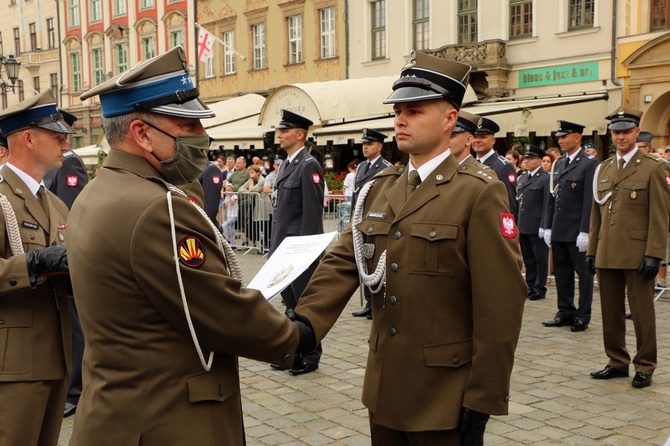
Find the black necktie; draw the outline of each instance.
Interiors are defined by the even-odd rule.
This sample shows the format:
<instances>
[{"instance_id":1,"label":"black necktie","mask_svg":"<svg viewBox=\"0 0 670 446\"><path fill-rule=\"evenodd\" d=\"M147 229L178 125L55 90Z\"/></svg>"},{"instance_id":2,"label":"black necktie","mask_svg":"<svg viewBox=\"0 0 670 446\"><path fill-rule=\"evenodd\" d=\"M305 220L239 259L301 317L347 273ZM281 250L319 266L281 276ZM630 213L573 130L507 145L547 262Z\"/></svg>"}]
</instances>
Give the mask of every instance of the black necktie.
<instances>
[{"instance_id":1,"label":"black necktie","mask_svg":"<svg viewBox=\"0 0 670 446\"><path fill-rule=\"evenodd\" d=\"M406 200L410 199L409 198L416 189L419 184L421 183L421 179L419 174L417 170L412 170L408 176L408 182L406 192Z\"/></svg>"},{"instance_id":2,"label":"black necktie","mask_svg":"<svg viewBox=\"0 0 670 446\"><path fill-rule=\"evenodd\" d=\"M371 167L371 163L368 161L367 160L367 164L365 173L367 174L369 171Z\"/></svg>"}]
</instances>

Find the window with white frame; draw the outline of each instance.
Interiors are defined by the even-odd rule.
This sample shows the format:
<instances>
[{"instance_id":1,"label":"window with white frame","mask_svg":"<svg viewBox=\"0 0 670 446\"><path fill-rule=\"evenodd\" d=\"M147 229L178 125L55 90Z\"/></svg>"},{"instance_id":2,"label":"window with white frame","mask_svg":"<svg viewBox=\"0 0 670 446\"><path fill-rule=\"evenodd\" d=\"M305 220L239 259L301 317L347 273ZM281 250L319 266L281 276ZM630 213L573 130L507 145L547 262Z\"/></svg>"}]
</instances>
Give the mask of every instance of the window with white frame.
<instances>
[{"instance_id":1,"label":"window with white frame","mask_svg":"<svg viewBox=\"0 0 670 446\"><path fill-rule=\"evenodd\" d=\"M297 15L295 16L288 17L288 38L289 56L288 60L289 64L293 64L302 62L302 16Z\"/></svg>"},{"instance_id":2,"label":"window with white frame","mask_svg":"<svg viewBox=\"0 0 670 446\"><path fill-rule=\"evenodd\" d=\"M261 23L252 26L253 50L254 69L258 69L265 68L266 64L265 47L265 26Z\"/></svg>"},{"instance_id":3,"label":"window with white frame","mask_svg":"<svg viewBox=\"0 0 670 446\"><path fill-rule=\"evenodd\" d=\"M320 40L321 48L320 55L322 59L336 57L336 44L335 21L335 7L320 9L319 16L320 14Z\"/></svg>"},{"instance_id":4,"label":"window with white frame","mask_svg":"<svg viewBox=\"0 0 670 446\"><path fill-rule=\"evenodd\" d=\"M149 9L154 7L154 0L141 0L141 9Z\"/></svg>"},{"instance_id":5,"label":"window with white frame","mask_svg":"<svg viewBox=\"0 0 670 446\"><path fill-rule=\"evenodd\" d=\"M568 16L569 24L568 29L570 30L593 26L594 20L594 0L569 0L569 11Z\"/></svg>"},{"instance_id":6,"label":"window with white frame","mask_svg":"<svg viewBox=\"0 0 670 446\"><path fill-rule=\"evenodd\" d=\"M224 74L231 74L235 73L235 48L234 31L223 32L224 52Z\"/></svg>"},{"instance_id":7,"label":"window with white frame","mask_svg":"<svg viewBox=\"0 0 670 446\"><path fill-rule=\"evenodd\" d=\"M14 42L15 48L14 55L18 57L21 53L20 38L20 31L18 27L17 28L13 28Z\"/></svg>"},{"instance_id":8,"label":"window with white frame","mask_svg":"<svg viewBox=\"0 0 670 446\"><path fill-rule=\"evenodd\" d=\"M154 37L152 36L147 36L142 38L142 50L143 60L147 60L152 58L155 56L155 52Z\"/></svg>"},{"instance_id":9,"label":"window with white frame","mask_svg":"<svg viewBox=\"0 0 670 446\"><path fill-rule=\"evenodd\" d=\"M458 0L458 10L457 14L458 18L458 43L473 43L477 41L477 0Z\"/></svg>"},{"instance_id":10,"label":"window with white frame","mask_svg":"<svg viewBox=\"0 0 670 446\"><path fill-rule=\"evenodd\" d=\"M33 79L33 89L37 94L40 93L41 90L40 85L40 77L38 76L34 76Z\"/></svg>"},{"instance_id":11,"label":"window with white frame","mask_svg":"<svg viewBox=\"0 0 670 446\"><path fill-rule=\"evenodd\" d=\"M46 20L47 36L47 47L48 49L52 49L56 47L56 39L54 23L54 19L52 18L47 18ZM0 52L1 54L1 49Z\"/></svg>"},{"instance_id":12,"label":"window with white frame","mask_svg":"<svg viewBox=\"0 0 670 446\"><path fill-rule=\"evenodd\" d=\"M93 85L96 86L104 82L104 78L103 55L102 48L93 48L91 52L91 57L93 76Z\"/></svg>"},{"instance_id":13,"label":"window with white frame","mask_svg":"<svg viewBox=\"0 0 670 446\"><path fill-rule=\"evenodd\" d=\"M509 8L510 12L510 30L509 34L510 38L532 36L533 31L532 26L533 17L532 14L532 0L510 0Z\"/></svg>"},{"instance_id":14,"label":"window with white frame","mask_svg":"<svg viewBox=\"0 0 670 446\"><path fill-rule=\"evenodd\" d=\"M210 78L214 77L214 64L213 62L214 58L211 52L209 57L208 57L204 60L205 68L205 76L206 78Z\"/></svg>"},{"instance_id":15,"label":"window with white frame","mask_svg":"<svg viewBox=\"0 0 670 446\"><path fill-rule=\"evenodd\" d=\"M126 43L117 43L115 46L115 67L116 71L115 74L119 74L127 70L127 50Z\"/></svg>"},{"instance_id":16,"label":"window with white frame","mask_svg":"<svg viewBox=\"0 0 670 446\"><path fill-rule=\"evenodd\" d=\"M79 0L70 0L68 7L68 15L69 23L70 27L75 27L79 26L80 21L79 12Z\"/></svg>"},{"instance_id":17,"label":"window with white frame","mask_svg":"<svg viewBox=\"0 0 670 446\"><path fill-rule=\"evenodd\" d=\"M37 49L37 38L36 23L32 22L34 23L29 23L30 45L30 51L36 51Z\"/></svg>"},{"instance_id":18,"label":"window with white frame","mask_svg":"<svg viewBox=\"0 0 670 446\"><path fill-rule=\"evenodd\" d=\"M126 14L127 8L127 0L114 0L113 5L113 12L114 16L121 16Z\"/></svg>"},{"instance_id":19,"label":"window with white frame","mask_svg":"<svg viewBox=\"0 0 670 446\"><path fill-rule=\"evenodd\" d=\"M80 54L75 52L70 54L70 93L77 93L81 92L81 63Z\"/></svg>"},{"instance_id":20,"label":"window with white frame","mask_svg":"<svg viewBox=\"0 0 670 446\"><path fill-rule=\"evenodd\" d=\"M58 77L57 73L51 73L49 74L50 84L50 88L54 97L58 97Z\"/></svg>"},{"instance_id":21,"label":"window with white frame","mask_svg":"<svg viewBox=\"0 0 670 446\"><path fill-rule=\"evenodd\" d=\"M170 40L171 48L178 46L183 46L183 31L181 30L175 30L170 32Z\"/></svg>"},{"instance_id":22,"label":"window with white frame","mask_svg":"<svg viewBox=\"0 0 670 446\"><path fill-rule=\"evenodd\" d=\"M385 4L385 0L378 0L370 3L371 13L371 60L386 58L386 31Z\"/></svg>"},{"instance_id":23,"label":"window with white frame","mask_svg":"<svg viewBox=\"0 0 670 446\"><path fill-rule=\"evenodd\" d=\"M91 0L90 4L91 8L90 14L91 22L98 22L102 20L102 9L101 0Z\"/></svg>"},{"instance_id":24,"label":"window with white frame","mask_svg":"<svg viewBox=\"0 0 670 446\"><path fill-rule=\"evenodd\" d=\"M429 26L430 22L429 17L429 0L413 0L413 21L412 25L413 29L413 46L415 50L425 50L429 48Z\"/></svg>"}]
</instances>

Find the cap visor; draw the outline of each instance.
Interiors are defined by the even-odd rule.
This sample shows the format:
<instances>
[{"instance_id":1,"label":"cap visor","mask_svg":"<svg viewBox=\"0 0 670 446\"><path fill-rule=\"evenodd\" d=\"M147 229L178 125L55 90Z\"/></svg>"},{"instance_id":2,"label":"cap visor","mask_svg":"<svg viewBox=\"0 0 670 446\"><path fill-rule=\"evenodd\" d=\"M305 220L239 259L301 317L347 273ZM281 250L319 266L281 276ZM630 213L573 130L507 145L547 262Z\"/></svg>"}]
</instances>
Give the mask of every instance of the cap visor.
<instances>
[{"instance_id":1,"label":"cap visor","mask_svg":"<svg viewBox=\"0 0 670 446\"><path fill-rule=\"evenodd\" d=\"M412 102L429 100L440 99L445 99L443 95L417 87L401 87L395 90L383 103L388 104Z\"/></svg>"},{"instance_id":2,"label":"cap visor","mask_svg":"<svg viewBox=\"0 0 670 446\"><path fill-rule=\"evenodd\" d=\"M636 127L636 124L635 124L631 122L624 121L613 123L608 126L608 130L613 130L618 131L627 130Z\"/></svg>"},{"instance_id":3,"label":"cap visor","mask_svg":"<svg viewBox=\"0 0 670 446\"><path fill-rule=\"evenodd\" d=\"M556 132L556 134L554 134L558 137L564 136L570 133L571 132L559 131L561 132Z\"/></svg>"},{"instance_id":4,"label":"cap visor","mask_svg":"<svg viewBox=\"0 0 670 446\"><path fill-rule=\"evenodd\" d=\"M39 124L36 126L42 128L49 130L60 133L72 134L77 133L64 121L52 121Z\"/></svg>"},{"instance_id":5,"label":"cap visor","mask_svg":"<svg viewBox=\"0 0 670 446\"><path fill-rule=\"evenodd\" d=\"M215 113L197 98L182 104L169 104L152 108L150 111L157 113L176 117L202 119L215 117Z\"/></svg>"}]
</instances>

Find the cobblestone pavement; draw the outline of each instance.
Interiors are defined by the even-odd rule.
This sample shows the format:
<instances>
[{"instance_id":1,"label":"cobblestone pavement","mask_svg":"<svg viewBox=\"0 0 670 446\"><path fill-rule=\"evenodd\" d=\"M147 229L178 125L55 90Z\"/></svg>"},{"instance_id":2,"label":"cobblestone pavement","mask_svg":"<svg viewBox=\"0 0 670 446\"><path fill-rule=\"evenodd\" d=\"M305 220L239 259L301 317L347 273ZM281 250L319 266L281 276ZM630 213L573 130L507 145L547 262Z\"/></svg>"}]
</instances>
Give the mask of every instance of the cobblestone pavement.
<instances>
[{"instance_id":1,"label":"cobblestone pavement","mask_svg":"<svg viewBox=\"0 0 670 446\"><path fill-rule=\"evenodd\" d=\"M547 299L535 302L527 301L512 379L510 414L504 417L493 417L487 426L486 445L663 445L670 433L670 290L657 303L658 363L652 387L637 390L630 385L631 378L600 381L590 379L589 372L600 369L608 362L603 350L599 294L596 286L592 321L587 332L571 333L568 327L548 328L541 326L541 321L553 318L556 308L555 288L550 284ZM266 364L242 358L240 362L244 417L248 445L370 445L367 412L360 400L367 350L367 343L370 321L352 317L350 312L359 308L359 296L355 294L339 320L323 343L324 353L319 370L308 375L293 377L286 372L273 370ZM263 257L254 253L239 256L247 284L264 263ZM75 416L63 421L60 445L68 445ZM636 352L632 324L628 321L629 351ZM273 301L278 310L283 311L280 299Z\"/></svg>"}]
</instances>

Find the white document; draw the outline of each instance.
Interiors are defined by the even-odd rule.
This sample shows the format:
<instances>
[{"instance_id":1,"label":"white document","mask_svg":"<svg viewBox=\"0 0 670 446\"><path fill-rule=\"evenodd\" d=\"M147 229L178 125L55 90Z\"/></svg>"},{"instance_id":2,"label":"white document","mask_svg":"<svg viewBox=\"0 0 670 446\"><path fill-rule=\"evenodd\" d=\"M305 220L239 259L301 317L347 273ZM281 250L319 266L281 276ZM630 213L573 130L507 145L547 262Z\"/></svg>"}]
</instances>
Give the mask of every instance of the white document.
<instances>
[{"instance_id":1,"label":"white document","mask_svg":"<svg viewBox=\"0 0 670 446\"><path fill-rule=\"evenodd\" d=\"M318 257L328 246L338 232L304 236L286 237L247 287L261 291L267 300L271 300L303 273Z\"/></svg>"}]
</instances>

